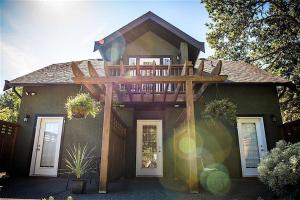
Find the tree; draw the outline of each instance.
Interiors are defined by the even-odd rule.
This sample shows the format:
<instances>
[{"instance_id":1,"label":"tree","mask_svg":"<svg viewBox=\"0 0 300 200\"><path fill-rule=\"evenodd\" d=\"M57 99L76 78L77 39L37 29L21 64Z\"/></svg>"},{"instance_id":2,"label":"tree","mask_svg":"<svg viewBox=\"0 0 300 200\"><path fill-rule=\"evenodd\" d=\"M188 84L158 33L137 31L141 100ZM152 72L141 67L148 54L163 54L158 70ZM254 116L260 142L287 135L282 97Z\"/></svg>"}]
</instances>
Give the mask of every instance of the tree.
<instances>
[{"instance_id":1,"label":"tree","mask_svg":"<svg viewBox=\"0 0 300 200\"><path fill-rule=\"evenodd\" d=\"M10 122L17 122L19 114L19 111L21 100L12 90L8 90L1 94L0 97L0 120L2 120ZM17 92L20 94L22 90L20 88L16 88Z\"/></svg>"},{"instance_id":2,"label":"tree","mask_svg":"<svg viewBox=\"0 0 300 200\"><path fill-rule=\"evenodd\" d=\"M282 113L284 121L291 121L296 119L300 119L300 5L299 0L202 0L213 22L207 24L209 31L207 34L207 40L210 45L215 51L214 58L220 58L243 61L262 67L276 75L279 75L293 82L296 87L282 88L278 88L282 94L280 100Z\"/></svg>"}]
</instances>

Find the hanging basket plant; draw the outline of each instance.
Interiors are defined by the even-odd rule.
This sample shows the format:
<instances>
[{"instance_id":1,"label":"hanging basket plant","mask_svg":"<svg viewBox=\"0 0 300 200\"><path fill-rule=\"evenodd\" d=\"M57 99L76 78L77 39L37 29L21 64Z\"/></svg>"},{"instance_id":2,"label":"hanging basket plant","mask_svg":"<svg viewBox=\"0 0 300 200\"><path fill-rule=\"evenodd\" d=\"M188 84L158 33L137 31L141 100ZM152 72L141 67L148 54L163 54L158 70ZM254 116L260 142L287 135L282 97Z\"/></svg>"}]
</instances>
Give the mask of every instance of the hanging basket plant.
<instances>
[{"instance_id":1,"label":"hanging basket plant","mask_svg":"<svg viewBox=\"0 0 300 200\"><path fill-rule=\"evenodd\" d=\"M207 104L205 108L204 113L205 116L213 119L222 120L228 121L230 124L235 124L236 122L237 106L232 102L227 99L222 99L220 100L214 100Z\"/></svg>"},{"instance_id":2,"label":"hanging basket plant","mask_svg":"<svg viewBox=\"0 0 300 200\"><path fill-rule=\"evenodd\" d=\"M65 105L67 112L68 118L71 119L74 117L75 118L85 118L89 115L93 117L95 117L97 113L99 113L102 109L103 106L99 103L94 100L89 94L85 93L79 93L74 97L72 96L68 98L66 103Z\"/></svg>"}]
</instances>

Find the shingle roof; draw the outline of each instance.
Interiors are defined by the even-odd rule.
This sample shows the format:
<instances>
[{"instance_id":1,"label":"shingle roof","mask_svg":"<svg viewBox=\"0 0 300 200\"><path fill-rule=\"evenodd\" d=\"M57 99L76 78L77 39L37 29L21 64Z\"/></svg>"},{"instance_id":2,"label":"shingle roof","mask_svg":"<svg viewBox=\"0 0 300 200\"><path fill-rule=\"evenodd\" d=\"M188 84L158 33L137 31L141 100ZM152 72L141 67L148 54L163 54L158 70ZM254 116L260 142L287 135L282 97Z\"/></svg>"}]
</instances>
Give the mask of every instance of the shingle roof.
<instances>
[{"instance_id":1,"label":"shingle roof","mask_svg":"<svg viewBox=\"0 0 300 200\"><path fill-rule=\"evenodd\" d=\"M270 83L285 84L290 83L289 81L281 77L276 76L268 72L253 65L244 62L238 61L228 61L222 60L222 64L221 75L228 75L226 82L245 83ZM205 60L204 63L204 71L209 72L214 68L212 67L217 65L218 60ZM196 64L197 67L197 64L202 60L198 60ZM211 64L212 62L213 66Z\"/></svg>"},{"instance_id":2,"label":"shingle roof","mask_svg":"<svg viewBox=\"0 0 300 200\"><path fill-rule=\"evenodd\" d=\"M72 84L73 82L72 78L73 74L71 68L71 62L66 62L68 63L63 63L53 64L35 71L23 76L17 78L9 82L12 84L16 84L20 85L25 84ZM88 71L87 62L90 61L93 65L100 76L104 76L104 63L105 62L100 59L89 59L91 60L87 60L79 61L79 68L86 74L84 75L88 75Z\"/></svg>"},{"instance_id":3,"label":"shingle roof","mask_svg":"<svg viewBox=\"0 0 300 200\"><path fill-rule=\"evenodd\" d=\"M275 76L264 70L256 67L252 65L246 63L233 61L223 61L222 66L221 75L228 75L227 83L266 83L287 84L290 82L285 79L280 77ZM72 79L73 75L71 68L71 62L63 63L53 64L35 71L26 75L17 78L9 82L10 85L29 85L58 84L71 84L73 83ZM82 71L88 76L87 62L90 61L93 65L100 76L104 76L104 61L97 59L92 59L88 60L79 61L79 66ZM217 60L205 60L205 64L204 71L209 72L213 69L212 68L211 61L215 67ZM196 61L200 63L200 60Z\"/></svg>"}]
</instances>

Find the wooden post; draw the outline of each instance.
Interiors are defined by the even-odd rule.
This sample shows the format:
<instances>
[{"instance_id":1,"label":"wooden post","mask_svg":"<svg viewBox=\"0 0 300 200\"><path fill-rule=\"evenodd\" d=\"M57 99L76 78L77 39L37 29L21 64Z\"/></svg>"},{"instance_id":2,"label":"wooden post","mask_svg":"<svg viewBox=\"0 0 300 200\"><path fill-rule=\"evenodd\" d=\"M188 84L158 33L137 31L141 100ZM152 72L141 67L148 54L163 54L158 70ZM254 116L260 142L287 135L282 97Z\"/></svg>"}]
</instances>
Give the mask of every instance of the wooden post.
<instances>
[{"instance_id":1,"label":"wooden post","mask_svg":"<svg viewBox=\"0 0 300 200\"><path fill-rule=\"evenodd\" d=\"M103 128L102 137L101 160L100 169L99 192L100 193L107 193L108 183L108 174L109 158L109 154L110 134L111 126L112 106L112 84L110 83L106 85L105 103L104 110Z\"/></svg>"},{"instance_id":2,"label":"wooden post","mask_svg":"<svg viewBox=\"0 0 300 200\"><path fill-rule=\"evenodd\" d=\"M198 172L197 167L197 163L196 142L195 123L194 108L193 87L192 81L186 81L186 108L187 116L186 120L187 124L187 135L188 133L190 151L189 158L189 179L188 181L189 185L189 189L191 193L198 193L198 176L197 172Z\"/></svg>"}]
</instances>

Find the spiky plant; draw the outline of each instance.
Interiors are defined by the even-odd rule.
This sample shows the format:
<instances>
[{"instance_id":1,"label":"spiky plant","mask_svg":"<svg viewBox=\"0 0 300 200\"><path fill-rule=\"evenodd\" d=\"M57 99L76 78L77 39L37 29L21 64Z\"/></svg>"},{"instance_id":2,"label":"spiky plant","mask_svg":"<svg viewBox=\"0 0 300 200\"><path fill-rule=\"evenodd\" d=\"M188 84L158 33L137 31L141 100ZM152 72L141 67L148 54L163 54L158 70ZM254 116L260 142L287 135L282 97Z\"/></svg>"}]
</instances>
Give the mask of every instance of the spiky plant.
<instances>
[{"instance_id":1,"label":"spiky plant","mask_svg":"<svg viewBox=\"0 0 300 200\"><path fill-rule=\"evenodd\" d=\"M79 179L85 174L89 171L91 170L92 161L93 161L92 157L91 156L95 149L95 147L90 150L87 149L87 145L83 146L80 146L82 145L78 143L77 146L73 145L73 147L68 149L67 148L67 152L69 157L65 159L66 165L67 168L75 175L77 179Z\"/></svg>"}]
</instances>

